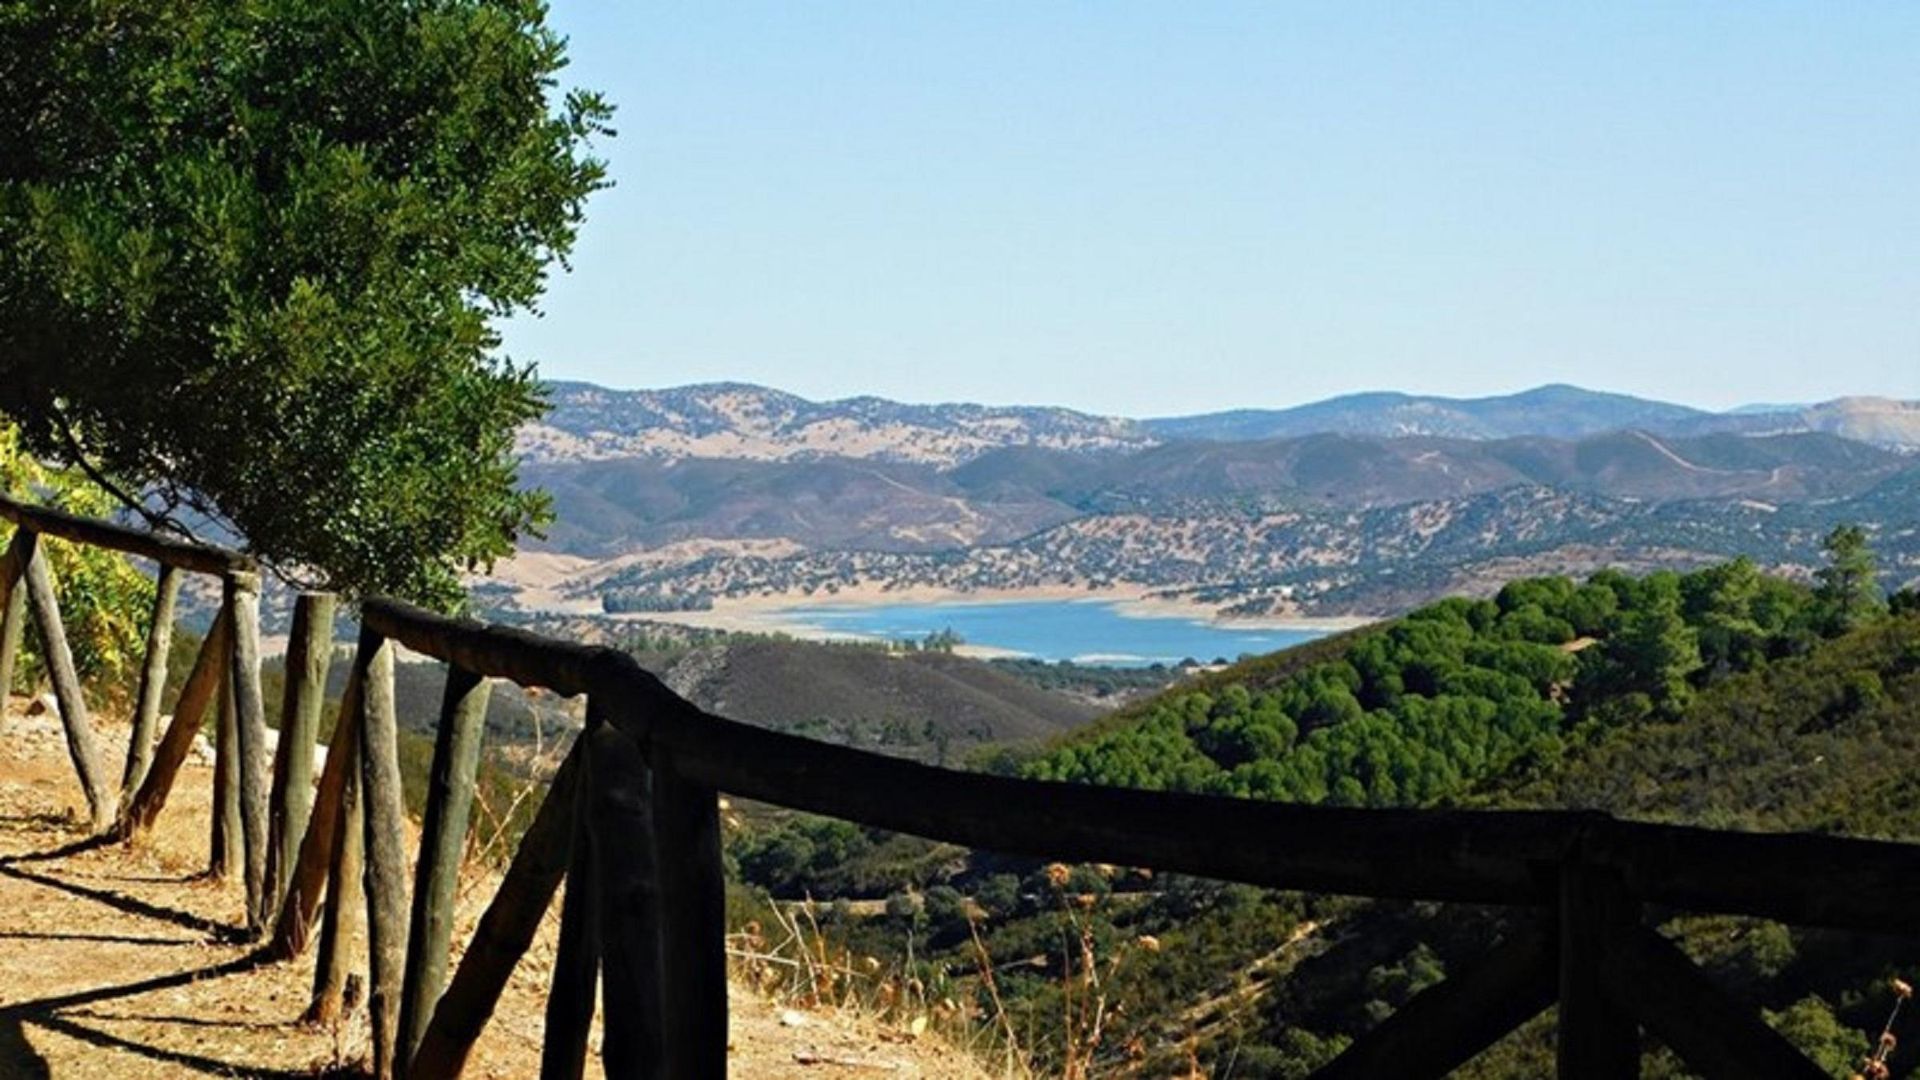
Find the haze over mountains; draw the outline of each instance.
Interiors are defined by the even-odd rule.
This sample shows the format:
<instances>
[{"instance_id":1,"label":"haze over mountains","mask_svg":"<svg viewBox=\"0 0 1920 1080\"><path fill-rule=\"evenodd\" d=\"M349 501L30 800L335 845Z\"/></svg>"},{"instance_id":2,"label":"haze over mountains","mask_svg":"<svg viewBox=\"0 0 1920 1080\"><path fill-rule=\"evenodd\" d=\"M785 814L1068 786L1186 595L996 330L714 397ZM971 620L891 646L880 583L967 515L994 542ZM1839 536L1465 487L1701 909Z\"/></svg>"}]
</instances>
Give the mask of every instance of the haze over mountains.
<instances>
[{"instance_id":1,"label":"haze over mountains","mask_svg":"<svg viewBox=\"0 0 1920 1080\"><path fill-rule=\"evenodd\" d=\"M1058 408L902 404L872 397L822 403L739 383L632 392L563 382L553 386L553 412L522 434L523 478L554 493L558 517L545 546L608 564L570 585L576 596L630 611L705 605L720 596L918 584L962 591L1048 586L1176 589L1243 610L1284 592L1308 609L1369 611L1423 598L1423 588L1461 588L1518 558L1522 569L1578 572L1595 564L1683 565L1744 552L1782 567L1811 563L1820 533L1834 521L1858 519L1877 527L1895 575L1920 572L1920 405L1870 398L1719 413L1561 385L1477 400L1366 393L1290 408L1142 420L1100 417Z\"/></svg>"}]
</instances>

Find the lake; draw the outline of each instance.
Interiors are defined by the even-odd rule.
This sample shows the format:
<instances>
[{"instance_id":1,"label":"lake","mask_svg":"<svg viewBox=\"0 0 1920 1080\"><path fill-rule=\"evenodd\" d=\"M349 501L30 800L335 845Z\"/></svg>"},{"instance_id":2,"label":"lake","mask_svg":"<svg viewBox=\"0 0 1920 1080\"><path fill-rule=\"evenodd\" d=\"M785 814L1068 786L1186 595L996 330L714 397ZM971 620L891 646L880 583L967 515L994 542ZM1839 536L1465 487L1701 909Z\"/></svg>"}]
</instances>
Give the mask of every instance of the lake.
<instances>
[{"instance_id":1,"label":"lake","mask_svg":"<svg viewBox=\"0 0 1920 1080\"><path fill-rule=\"evenodd\" d=\"M833 635L888 640L919 640L949 628L968 643L1050 661L1064 660L1108 666L1144 666L1157 662L1172 664L1190 658L1204 662L1274 651L1322 636L1323 629L1242 627L1183 616L1130 613L1114 602L1064 600L1042 601L906 603L879 605L819 605L784 609L777 614L780 622Z\"/></svg>"}]
</instances>

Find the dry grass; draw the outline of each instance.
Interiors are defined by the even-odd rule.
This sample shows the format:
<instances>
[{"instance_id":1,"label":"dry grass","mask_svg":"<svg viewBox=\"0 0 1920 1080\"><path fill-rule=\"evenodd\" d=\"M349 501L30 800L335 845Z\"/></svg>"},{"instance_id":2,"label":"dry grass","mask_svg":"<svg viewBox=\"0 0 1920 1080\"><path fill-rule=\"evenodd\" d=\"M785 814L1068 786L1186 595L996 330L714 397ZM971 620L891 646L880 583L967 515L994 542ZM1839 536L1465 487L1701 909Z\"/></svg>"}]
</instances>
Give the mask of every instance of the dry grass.
<instances>
[{"instance_id":1,"label":"dry grass","mask_svg":"<svg viewBox=\"0 0 1920 1080\"><path fill-rule=\"evenodd\" d=\"M205 880L211 769L190 759L154 834L136 850L117 846L67 850L85 839L84 808L55 718L14 715L0 743L0 1076L27 1078L313 1077L358 1075L367 1044L364 1014L356 1012L335 1029L300 1025L312 977L312 960L257 967L227 930L241 919L238 884ZM911 1039L880 1019L835 1006L797 1014L760 992L735 988L730 1073L744 1077L836 1076L981 1077L972 1060L933 1039ZM467 1075L497 1078L536 1076L558 912L557 902L545 928L515 973ZM475 864L463 886L455 941L465 941L494 888L493 872ZM124 746L126 730L108 725L101 732L103 747Z\"/></svg>"}]
</instances>

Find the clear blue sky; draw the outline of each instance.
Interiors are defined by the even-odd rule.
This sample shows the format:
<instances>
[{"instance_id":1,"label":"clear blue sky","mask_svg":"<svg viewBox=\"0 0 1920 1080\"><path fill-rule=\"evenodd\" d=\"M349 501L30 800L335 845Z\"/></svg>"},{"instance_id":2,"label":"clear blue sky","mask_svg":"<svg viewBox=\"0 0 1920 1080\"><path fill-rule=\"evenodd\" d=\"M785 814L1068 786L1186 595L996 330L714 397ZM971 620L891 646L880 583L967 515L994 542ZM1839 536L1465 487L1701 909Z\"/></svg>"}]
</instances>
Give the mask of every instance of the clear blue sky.
<instances>
[{"instance_id":1,"label":"clear blue sky","mask_svg":"<svg viewBox=\"0 0 1920 1080\"><path fill-rule=\"evenodd\" d=\"M618 186L596 197L570 274L555 279L542 317L507 326L508 351L552 376L639 387L728 379L772 384L810 396L1053 403L1133 416L1290 404L1347 391L1389 388L1467 395L1563 381L1714 406L1868 393L1920 398L1920 3L1392 4L1342 3L642 3L554 0L554 23L573 40L567 83L601 88L617 103L619 137L602 146Z\"/></svg>"}]
</instances>

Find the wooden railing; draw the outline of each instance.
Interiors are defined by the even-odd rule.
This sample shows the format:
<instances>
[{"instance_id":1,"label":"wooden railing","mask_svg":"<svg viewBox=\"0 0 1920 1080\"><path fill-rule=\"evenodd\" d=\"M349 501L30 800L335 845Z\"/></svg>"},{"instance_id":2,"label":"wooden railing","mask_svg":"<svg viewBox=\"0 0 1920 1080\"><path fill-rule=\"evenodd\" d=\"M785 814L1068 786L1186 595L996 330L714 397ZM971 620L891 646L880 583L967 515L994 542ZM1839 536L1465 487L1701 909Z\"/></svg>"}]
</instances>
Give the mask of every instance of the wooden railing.
<instances>
[{"instance_id":1,"label":"wooden railing","mask_svg":"<svg viewBox=\"0 0 1920 1080\"><path fill-rule=\"evenodd\" d=\"M568 882L546 1019L542 1075L579 1076L597 989L607 1018L601 1047L607 1076L719 1077L727 1070L727 1003L718 791L1003 854L1132 865L1290 890L1515 906L1535 913L1476 966L1422 992L1315 1075L1325 1078L1440 1077L1556 1001L1559 1076L1611 1080L1638 1075L1642 1027L1708 1078L1812 1078L1826 1075L1749 1010L1724 995L1647 920L1649 907L1757 916L1801 924L1908 935L1920 930L1920 846L1804 834L1752 834L1630 822L1579 812L1459 812L1331 808L1030 781L942 769L748 726L701 712L617 650L587 647L372 598L361 605L361 634L320 788L282 890L268 956L296 956L321 918L312 1015L338 1011L353 917L366 913L376 1075L420 1079L458 1076L562 881ZM560 768L458 965L449 971L454 876L466 831L490 678L586 697L586 727ZM448 663L417 866L407 875L392 679L396 644ZM235 587L181 699L204 710L207 655L258 663L240 643L254 625L246 590ZM312 728L283 733L275 774L294 786ZM288 706L318 693L318 676L290 662ZM295 641L319 641L318 604L302 598ZM131 551L120 532L92 522L93 541ZM6 515L56 533L38 513L8 503ZM164 739L148 784L167 759Z\"/></svg>"}]
</instances>

